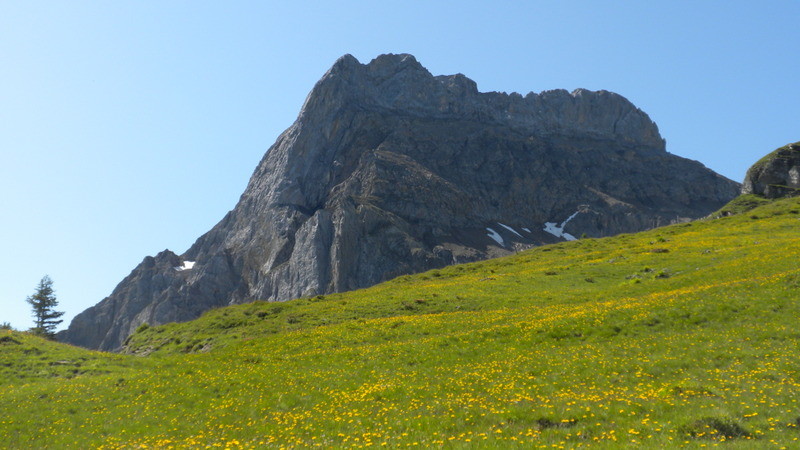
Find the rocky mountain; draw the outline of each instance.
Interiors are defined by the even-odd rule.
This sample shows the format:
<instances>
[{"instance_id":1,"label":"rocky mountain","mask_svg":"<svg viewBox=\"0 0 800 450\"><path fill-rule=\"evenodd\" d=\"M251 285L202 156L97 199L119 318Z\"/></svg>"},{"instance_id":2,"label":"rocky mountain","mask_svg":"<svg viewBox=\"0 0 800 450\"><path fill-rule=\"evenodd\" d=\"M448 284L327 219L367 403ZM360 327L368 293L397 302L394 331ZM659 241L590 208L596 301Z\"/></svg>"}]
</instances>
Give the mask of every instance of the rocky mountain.
<instances>
[{"instance_id":1,"label":"rocky mountain","mask_svg":"<svg viewBox=\"0 0 800 450\"><path fill-rule=\"evenodd\" d=\"M747 173L742 188L742 194L756 194L768 198L776 198L800 195L800 141L779 148L767 155L751 167Z\"/></svg>"},{"instance_id":2,"label":"rocky mountain","mask_svg":"<svg viewBox=\"0 0 800 450\"><path fill-rule=\"evenodd\" d=\"M433 76L410 55L383 55L364 65L348 54L339 59L310 92L295 123L280 135L259 164L236 207L180 257L167 250L145 260L102 302L78 315L59 339L85 347L114 350L141 324L191 320L210 308L257 300L277 301L360 288L403 274L503 255L528 247L586 235L595 237L632 232L707 215L735 196L740 186L695 162L667 153L657 128L647 115L621 96L607 91L549 91L524 95L478 91L476 83L462 75Z\"/></svg>"}]
</instances>

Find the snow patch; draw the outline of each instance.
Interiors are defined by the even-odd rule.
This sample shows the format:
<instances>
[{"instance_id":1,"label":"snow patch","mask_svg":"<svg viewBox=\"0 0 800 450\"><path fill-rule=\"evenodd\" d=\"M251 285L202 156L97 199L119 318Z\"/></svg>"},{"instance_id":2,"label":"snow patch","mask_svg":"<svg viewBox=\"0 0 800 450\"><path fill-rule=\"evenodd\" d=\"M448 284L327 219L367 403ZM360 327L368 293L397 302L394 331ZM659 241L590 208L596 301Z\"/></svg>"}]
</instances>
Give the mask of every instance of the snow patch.
<instances>
[{"instance_id":1,"label":"snow patch","mask_svg":"<svg viewBox=\"0 0 800 450\"><path fill-rule=\"evenodd\" d=\"M559 225L555 222L545 222L543 230L557 237L565 238L563 239L570 241L578 240L572 235L563 231L566 224L575 217L582 211L579 209Z\"/></svg>"},{"instance_id":2,"label":"snow patch","mask_svg":"<svg viewBox=\"0 0 800 450\"><path fill-rule=\"evenodd\" d=\"M520 234L511 227L504 224L498 222L498 224L521 238L523 238Z\"/></svg>"},{"instance_id":3,"label":"snow patch","mask_svg":"<svg viewBox=\"0 0 800 450\"><path fill-rule=\"evenodd\" d=\"M522 230L526 231L527 233L531 233L531 230L528 228L524 228L523 226Z\"/></svg>"},{"instance_id":4,"label":"snow patch","mask_svg":"<svg viewBox=\"0 0 800 450\"><path fill-rule=\"evenodd\" d=\"M503 238L493 229L491 228L486 228L487 234L489 237L496 241L499 245L504 247L505 246Z\"/></svg>"},{"instance_id":5,"label":"snow patch","mask_svg":"<svg viewBox=\"0 0 800 450\"><path fill-rule=\"evenodd\" d=\"M196 262L194 261L184 261L182 265L173 268L177 271L180 271L189 270L193 268Z\"/></svg>"},{"instance_id":6,"label":"snow patch","mask_svg":"<svg viewBox=\"0 0 800 450\"><path fill-rule=\"evenodd\" d=\"M544 231L553 235L557 237L561 237L567 240L576 240L576 238L570 234L563 231L563 224L560 226L553 222L545 223Z\"/></svg>"}]
</instances>

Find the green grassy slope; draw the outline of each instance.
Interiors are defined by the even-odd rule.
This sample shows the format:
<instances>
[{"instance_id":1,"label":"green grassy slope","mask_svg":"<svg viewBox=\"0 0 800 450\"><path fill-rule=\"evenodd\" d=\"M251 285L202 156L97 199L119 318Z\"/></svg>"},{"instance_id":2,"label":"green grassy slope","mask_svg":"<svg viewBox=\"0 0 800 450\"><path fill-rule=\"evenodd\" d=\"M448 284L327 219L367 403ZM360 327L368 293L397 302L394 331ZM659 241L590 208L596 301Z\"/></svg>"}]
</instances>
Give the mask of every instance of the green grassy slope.
<instances>
[{"instance_id":1,"label":"green grassy slope","mask_svg":"<svg viewBox=\"0 0 800 450\"><path fill-rule=\"evenodd\" d=\"M4 330L0 334L0 385L17 385L45 380L64 380L86 375L96 375L120 372L133 367L139 368L141 363L119 355L88 351L82 348L65 345L26 333Z\"/></svg>"},{"instance_id":2,"label":"green grassy slope","mask_svg":"<svg viewBox=\"0 0 800 450\"><path fill-rule=\"evenodd\" d=\"M52 348L52 357L40 357L35 368L11 348L24 344L0 344L0 368L6 367L0 387L0 442L9 447L229 447L387 446L502 447L514 444L532 447L704 446L722 443L733 448L799 447L800 426L800 264L800 198L767 203L743 214L604 239L591 239L539 248L505 258L403 277L369 289L277 304L256 303L211 311L196 321L142 329L129 340L128 351L142 356L106 355L39 341L24 345ZM96 370L53 377L44 371L52 361L77 360L83 355ZM15 332L12 339L30 339Z\"/></svg>"}]
</instances>

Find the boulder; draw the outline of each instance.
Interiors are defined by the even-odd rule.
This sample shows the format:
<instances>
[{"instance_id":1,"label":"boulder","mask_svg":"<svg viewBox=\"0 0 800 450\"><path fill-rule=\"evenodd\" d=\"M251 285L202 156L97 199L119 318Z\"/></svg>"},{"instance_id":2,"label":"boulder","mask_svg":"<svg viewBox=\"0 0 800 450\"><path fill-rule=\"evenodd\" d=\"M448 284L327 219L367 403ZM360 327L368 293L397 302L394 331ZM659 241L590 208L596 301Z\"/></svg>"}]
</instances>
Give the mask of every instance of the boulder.
<instances>
[{"instance_id":1,"label":"boulder","mask_svg":"<svg viewBox=\"0 0 800 450\"><path fill-rule=\"evenodd\" d=\"M800 141L780 147L760 160L748 170L741 190L742 194L754 194L769 198L777 198L800 195Z\"/></svg>"}]
</instances>

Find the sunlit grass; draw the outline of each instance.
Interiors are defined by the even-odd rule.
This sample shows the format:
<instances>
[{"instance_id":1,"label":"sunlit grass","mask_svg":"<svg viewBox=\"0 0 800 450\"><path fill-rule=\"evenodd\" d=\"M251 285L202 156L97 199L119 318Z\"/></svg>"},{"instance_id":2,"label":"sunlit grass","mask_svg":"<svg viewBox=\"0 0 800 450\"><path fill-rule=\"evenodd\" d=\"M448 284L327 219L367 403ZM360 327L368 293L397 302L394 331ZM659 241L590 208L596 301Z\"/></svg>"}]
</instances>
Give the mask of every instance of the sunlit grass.
<instances>
[{"instance_id":1,"label":"sunlit grass","mask_svg":"<svg viewBox=\"0 0 800 450\"><path fill-rule=\"evenodd\" d=\"M669 447L796 448L800 445L800 349L800 294L800 200L771 203L737 216L673 226L639 234L553 245L500 259L403 277L366 290L275 304L255 303L213 311L194 322L143 329L129 341L129 351L150 356L105 355L43 341L17 332L4 335L23 343L0 343L0 366L5 372L0 387L0 435L6 447L206 448L415 446L556 448L642 446L649 448ZM93 370L63 371L52 361L81 361ZM23 353L22 348L42 348L41 354Z\"/></svg>"}]
</instances>

